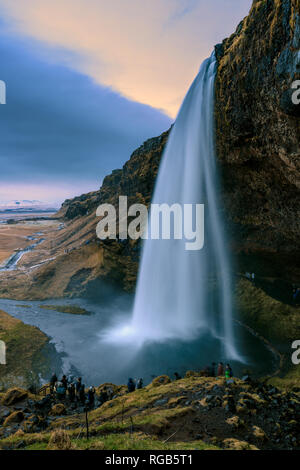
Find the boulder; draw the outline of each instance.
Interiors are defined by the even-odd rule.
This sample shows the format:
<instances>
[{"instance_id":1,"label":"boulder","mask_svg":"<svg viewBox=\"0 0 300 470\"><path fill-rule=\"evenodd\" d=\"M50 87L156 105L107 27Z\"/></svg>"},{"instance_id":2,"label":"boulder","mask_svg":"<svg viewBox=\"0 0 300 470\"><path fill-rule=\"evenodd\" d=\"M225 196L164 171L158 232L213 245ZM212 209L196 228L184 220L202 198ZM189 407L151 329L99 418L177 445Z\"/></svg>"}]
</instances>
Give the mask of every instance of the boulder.
<instances>
[{"instance_id":1,"label":"boulder","mask_svg":"<svg viewBox=\"0 0 300 470\"><path fill-rule=\"evenodd\" d=\"M167 385L165 384L171 383L171 378L166 375L162 375L158 377L157 377L152 381L152 385L153 387L157 387L163 385Z\"/></svg>"},{"instance_id":2,"label":"boulder","mask_svg":"<svg viewBox=\"0 0 300 470\"><path fill-rule=\"evenodd\" d=\"M51 434L49 442L47 449L50 450L69 450L72 448L72 444L69 436L66 431L62 429L58 429Z\"/></svg>"},{"instance_id":3,"label":"boulder","mask_svg":"<svg viewBox=\"0 0 300 470\"><path fill-rule=\"evenodd\" d=\"M163 398L165 399L160 399L155 402L154 405L155 406L163 406L167 404L169 400L168 398Z\"/></svg>"},{"instance_id":4,"label":"boulder","mask_svg":"<svg viewBox=\"0 0 300 470\"><path fill-rule=\"evenodd\" d=\"M64 404L60 403L55 405L51 408L50 415L54 416L58 416L66 414L66 409Z\"/></svg>"},{"instance_id":5,"label":"boulder","mask_svg":"<svg viewBox=\"0 0 300 470\"><path fill-rule=\"evenodd\" d=\"M17 424L22 422L24 419L24 415L22 411L16 411L12 413L5 419L3 426L9 426L13 424Z\"/></svg>"},{"instance_id":6,"label":"boulder","mask_svg":"<svg viewBox=\"0 0 300 470\"><path fill-rule=\"evenodd\" d=\"M241 418L235 415L230 418L227 419L226 422L228 424L234 428L237 429L244 427L245 427L245 425L244 421L240 419Z\"/></svg>"},{"instance_id":7,"label":"boulder","mask_svg":"<svg viewBox=\"0 0 300 470\"><path fill-rule=\"evenodd\" d=\"M10 409L6 407L0 405L0 425L4 419L8 417L10 413Z\"/></svg>"},{"instance_id":8,"label":"boulder","mask_svg":"<svg viewBox=\"0 0 300 470\"><path fill-rule=\"evenodd\" d=\"M256 446L252 445L245 441L241 441L237 439L232 438L228 438L228 439L223 440L223 445L226 449L235 450L259 450Z\"/></svg>"},{"instance_id":9,"label":"boulder","mask_svg":"<svg viewBox=\"0 0 300 470\"><path fill-rule=\"evenodd\" d=\"M257 426L253 426L252 429L252 433L255 439L259 441L263 442L267 440L267 437L265 433L261 428Z\"/></svg>"},{"instance_id":10,"label":"boulder","mask_svg":"<svg viewBox=\"0 0 300 470\"><path fill-rule=\"evenodd\" d=\"M28 392L20 388L14 388L9 390L8 390L3 397L1 401L1 404L5 406L11 406L15 404L28 398Z\"/></svg>"}]
</instances>

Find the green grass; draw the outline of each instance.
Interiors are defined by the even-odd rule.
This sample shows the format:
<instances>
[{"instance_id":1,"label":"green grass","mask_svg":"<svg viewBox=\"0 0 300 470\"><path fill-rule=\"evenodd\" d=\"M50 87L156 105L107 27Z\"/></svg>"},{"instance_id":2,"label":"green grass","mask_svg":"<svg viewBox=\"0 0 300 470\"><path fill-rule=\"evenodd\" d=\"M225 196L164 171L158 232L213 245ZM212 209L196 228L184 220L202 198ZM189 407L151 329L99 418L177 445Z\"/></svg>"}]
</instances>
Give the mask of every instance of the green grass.
<instances>
[{"instance_id":1,"label":"green grass","mask_svg":"<svg viewBox=\"0 0 300 470\"><path fill-rule=\"evenodd\" d=\"M83 439L76 441L72 441L75 447L83 450L87 449L118 450L218 450L218 447L206 444L201 441L195 441L191 443L185 442L165 442L155 438L151 438L141 433L127 433L123 434L112 434L105 436L101 439L95 438L89 440Z\"/></svg>"},{"instance_id":2,"label":"green grass","mask_svg":"<svg viewBox=\"0 0 300 470\"><path fill-rule=\"evenodd\" d=\"M278 388L288 391L292 389L294 387L300 387L300 366L295 366L283 377L275 377L271 379L270 379L269 383L277 387Z\"/></svg>"},{"instance_id":3,"label":"green grass","mask_svg":"<svg viewBox=\"0 0 300 470\"><path fill-rule=\"evenodd\" d=\"M76 306L71 306L65 305L67 306L47 305L39 305L39 308L47 310L57 311L57 312L70 314L79 315L90 315L91 313L84 309Z\"/></svg>"}]
</instances>

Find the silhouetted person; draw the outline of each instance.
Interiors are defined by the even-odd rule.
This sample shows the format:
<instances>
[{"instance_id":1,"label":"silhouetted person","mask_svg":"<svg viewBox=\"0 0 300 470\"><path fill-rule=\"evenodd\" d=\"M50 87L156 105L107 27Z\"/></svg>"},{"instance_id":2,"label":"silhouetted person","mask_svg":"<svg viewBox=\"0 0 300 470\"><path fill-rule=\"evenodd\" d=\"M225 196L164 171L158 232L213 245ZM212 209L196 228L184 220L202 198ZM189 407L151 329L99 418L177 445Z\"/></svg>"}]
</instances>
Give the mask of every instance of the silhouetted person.
<instances>
[{"instance_id":1,"label":"silhouetted person","mask_svg":"<svg viewBox=\"0 0 300 470\"><path fill-rule=\"evenodd\" d=\"M182 377L176 372L174 373L175 379L176 380L180 380Z\"/></svg>"},{"instance_id":2,"label":"silhouetted person","mask_svg":"<svg viewBox=\"0 0 300 470\"><path fill-rule=\"evenodd\" d=\"M80 400L80 392L82 384L82 379L80 376L77 380L75 385L76 395L77 400Z\"/></svg>"},{"instance_id":3,"label":"silhouetted person","mask_svg":"<svg viewBox=\"0 0 300 470\"><path fill-rule=\"evenodd\" d=\"M221 361L218 365L217 374L219 376L223 376L224 374L224 366L222 362Z\"/></svg>"},{"instance_id":4,"label":"silhouetted person","mask_svg":"<svg viewBox=\"0 0 300 470\"><path fill-rule=\"evenodd\" d=\"M74 383L70 383L68 387L68 395L71 402L74 402L76 393L75 389L75 385Z\"/></svg>"},{"instance_id":5,"label":"silhouetted person","mask_svg":"<svg viewBox=\"0 0 300 470\"><path fill-rule=\"evenodd\" d=\"M85 385L83 384L82 383L79 394L80 401L83 405L85 402L86 397L85 394Z\"/></svg>"},{"instance_id":6,"label":"silhouetted person","mask_svg":"<svg viewBox=\"0 0 300 470\"><path fill-rule=\"evenodd\" d=\"M108 402L108 395L106 389L106 387L104 387L101 391L99 397L99 404L100 406L104 404L107 400Z\"/></svg>"},{"instance_id":7,"label":"silhouetted person","mask_svg":"<svg viewBox=\"0 0 300 470\"><path fill-rule=\"evenodd\" d=\"M216 364L214 361L211 365L210 370L210 376L212 377L216 377Z\"/></svg>"},{"instance_id":8,"label":"silhouetted person","mask_svg":"<svg viewBox=\"0 0 300 470\"><path fill-rule=\"evenodd\" d=\"M95 388L92 386L91 386L88 391L88 397L87 395L88 400L88 404L90 409L94 408L95 398Z\"/></svg>"},{"instance_id":9,"label":"silhouetted person","mask_svg":"<svg viewBox=\"0 0 300 470\"><path fill-rule=\"evenodd\" d=\"M135 384L132 378L129 378L127 386L128 388L128 393L134 392L135 390Z\"/></svg>"},{"instance_id":10,"label":"silhouetted person","mask_svg":"<svg viewBox=\"0 0 300 470\"><path fill-rule=\"evenodd\" d=\"M51 378L50 381L50 393L52 394L56 383L58 380L57 375L56 377L56 373L54 373Z\"/></svg>"},{"instance_id":11,"label":"silhouetted person","mask_svg":"<svg viewBox=\"0 0 300 470\"><path fill-rule=\"evenodd\" d=\"M297 300L299 300L300 288L294 287L293 290L293 300L296 304Z\"/></svg>"},{"instance_id":12,"label":"silhouetted person","mask_svg":"<svg viewBox=\"0 0 300 470\"><path fill-rule=\"evenodd\" d=\"M228 364L226 364L225 373L225 377L228 379L232 377L233 377L233 372L231 366Z\"/></svg>"},{"instance_id":13,"label":"silhouetted person","mask_svg":"<svg viewBox=\"0 0 300 470\"><path fill-rule=\"evenodd\" d=\"M108 387L107 390L107 395L108 399L107 397L108 400L112 400L112 399L114 395L114 391L112 387Z\"/></svg>"},{"instance_id":14,"label":"silhouetted person","mask_svg":"<svg viewBox=\"0 0 300 470\"><path fill-rule=\"evenodd\" d=\"M62 400L60 399L65 399L66 395L66 389L63 384L62 382L57 382L56 385L56 395L57 399Z\"/></svg>"},{"instance_id":15,"label":"silhouetted person","mask_svg":"<svg viewBox=\"0 0 300 470\"><path fill-rule=\"evenodd\" d=\"M68 381L66 375L63 375L62 379L61 380L62 383L66 390L67 390L68 386Z\"/></svg>"},{"instance_id":16,"label":"silhouetted person","mask_svg":"<svg viewBox=\"0 0 300 470\"><path fill-rule=\"evenodd\" d=\"M140 378L137 383L137 389L142 389L143 387L143 380L144 379Z\"/></svg>"}]
</instances>

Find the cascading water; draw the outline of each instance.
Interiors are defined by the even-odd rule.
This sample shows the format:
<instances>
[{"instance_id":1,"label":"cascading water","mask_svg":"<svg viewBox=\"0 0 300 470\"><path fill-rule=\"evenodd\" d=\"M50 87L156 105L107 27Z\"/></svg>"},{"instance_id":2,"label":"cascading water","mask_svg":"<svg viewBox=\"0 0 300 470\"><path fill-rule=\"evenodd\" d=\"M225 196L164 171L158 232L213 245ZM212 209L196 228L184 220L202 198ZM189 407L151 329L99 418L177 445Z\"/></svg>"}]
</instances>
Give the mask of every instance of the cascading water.
<instances>
[{"instance_id":1,"label":"cascading water","mask_svg":"<svg viewBox=\"0 0 300 470\"><path fill-rule=\"evenodd\" d=\"M222 219L220 212L218 198L219 187L216 163L214 139L214 87L217 64L214 53L209 59L205 60L184 101L170 135L162 159L154 193L152 204L198 204L205 204L205 239L204 248L199 251L186 251L185 246L186 240L158 240L148 239L144 243L132 318L127 326L114 330L110 335L111 339L134 341L140 343L151 341L166 341L172 339L191 340L196 336L203 334L218 338L222 343L225 357L239 359L234 343L232 312L232 296L230 268Z\"/></svg>"}]
</instances>

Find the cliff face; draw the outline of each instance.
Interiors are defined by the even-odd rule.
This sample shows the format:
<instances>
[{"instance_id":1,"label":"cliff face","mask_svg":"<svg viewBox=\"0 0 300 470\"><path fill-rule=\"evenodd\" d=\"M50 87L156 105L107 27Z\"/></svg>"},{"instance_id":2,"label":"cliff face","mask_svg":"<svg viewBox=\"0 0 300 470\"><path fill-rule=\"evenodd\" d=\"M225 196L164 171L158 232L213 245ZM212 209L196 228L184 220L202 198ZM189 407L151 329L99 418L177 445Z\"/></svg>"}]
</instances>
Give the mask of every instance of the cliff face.
<instances>
[{"instance_id":1,"label":"cliff face","mask_svg":"<svg viewBox=\"0 0 300 470\"><path fill-rule=\"evenodd\" d=\"M217 149L223 176L224 197L226 212L234 243L234 251L239 254L240 270L252 270L263 276L278 277L299 282L300 273L299 266L299 226L300 152L299 148L300 136L300 106L293 105L291 84L300 77L300 0L265 0L254 2L249 15L240 24L235 33L215 48L219 63L216 85L216 111Z\"/></svg>"}]
</instances>

